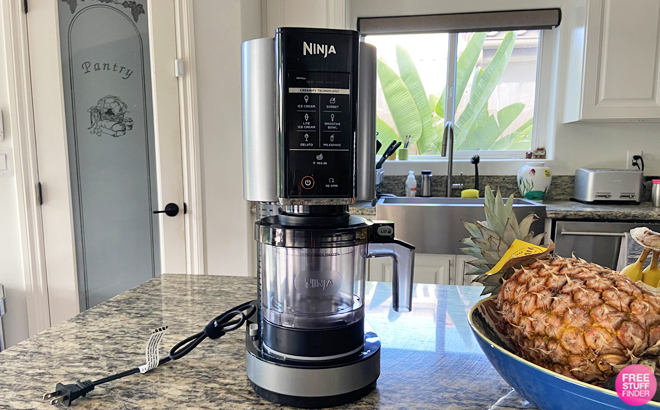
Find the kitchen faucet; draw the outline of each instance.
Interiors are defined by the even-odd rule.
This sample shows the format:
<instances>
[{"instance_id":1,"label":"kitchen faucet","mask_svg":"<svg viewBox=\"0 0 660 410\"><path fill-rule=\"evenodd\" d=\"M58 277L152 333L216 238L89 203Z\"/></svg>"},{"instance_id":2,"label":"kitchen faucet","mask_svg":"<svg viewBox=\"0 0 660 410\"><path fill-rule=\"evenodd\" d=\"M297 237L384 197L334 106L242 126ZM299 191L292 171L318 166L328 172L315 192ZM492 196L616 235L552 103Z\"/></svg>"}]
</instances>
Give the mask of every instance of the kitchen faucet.
<instances>
[{"instance_id":1,"label":"kitchen faucet","mask_svg":"<svg viewBox=\"0 0 660 410\"><path fill-rule=\"evenodd\" d=\"M453 161L454 129L453 122L447 121L444 127L444 131L441 152L442 157L447 157L447 176L446 197L452 197L452 189L463 189L463 183L452 184Z\"/></svg>"}]
</instances>

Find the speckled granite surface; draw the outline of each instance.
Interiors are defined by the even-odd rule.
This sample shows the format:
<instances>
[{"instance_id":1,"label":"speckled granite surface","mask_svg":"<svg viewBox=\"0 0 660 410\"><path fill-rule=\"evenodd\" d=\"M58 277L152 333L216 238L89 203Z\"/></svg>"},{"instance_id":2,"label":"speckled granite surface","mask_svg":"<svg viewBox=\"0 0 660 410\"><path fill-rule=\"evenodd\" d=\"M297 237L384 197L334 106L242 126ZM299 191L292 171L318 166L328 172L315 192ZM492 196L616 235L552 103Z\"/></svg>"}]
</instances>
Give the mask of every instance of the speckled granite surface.
<instances>
[{"instance_id":1,"label":"speckled granite surface","mask_svg":"<svg viewBox=\"0 0 660 410\"><path fill-rule=\"evenodd\" d=\"M640 222L660 220L660 208L653 207L650 202L644 202L637 205L620 205L586 204L574 201L547 201L546 206L547 218L558 219L574 219L618 221L636 221Z\"/></svg>"},{"instance_id":2,"label":"speckled granite surface","mask_svg":"<svg viewBox=\"0 0 660 410\"><path fill-rule=\"evenodd\" d=\"M586 204L574 201L546 201L543 203L546 207L546 218L557 219L577 220L636 221L640 222L651 221L660 221L660 208L653 207L650 202L644 202L638 205L620 205ZM375 218L376 214L376 209L369 203L360 203L355 206L349 207L352 214Z\"/></svg>"},{"instance_id":3,"label":"speckled granite surface","mask_svg":"<svg viewBox=\"0 0 660 410\"><path fill-rule=\"evenodd\" d=\"M479 179L480 184L479 189L481 198L483 196L486 185L490 185L493 190L499 188L503 196L507 197L513 193L515 197L521 197L517 184L517 177L514 175L481 175ZM574 176L570 175L558 175L553 177L550 189L547 196L547 200L567 200L573 195ZM399 196L405 196L405 182L408 175L385 175L379 192L393 194ZM434 175L432 178L432 196L445 196L446 188L446 175ZM462 183L465 189L473 189L475 185L475 176L457 175L453 179L453 183ZM421 191L421 179L419 175L416 175L418 187L418 191ZM451 196L460 197L460 190L454 190Z\"/></svg>"},{"instance_id":4,"label":"speckled granite surface","mask_svg":"<svg viewBox=\"0 0 660 410\"><path fill-rule=\"evenodd\" d=\"M162 354L180 340L199 331L212 317L233 306L255 296L256 279L243 277L164 275L141 285L5 351L0 354L0 409L53 409L40 399L42 394L53 390L56 382L72 382L78 379L96 379L143 364L146 340L154 328L169 325L161 350ZM466 321L467 310L480 298L478 287L416 285L413 313L399 314L390 310L390 284L369 282L366 291L367 319L382 340L381 374L377 389L360 401L343 407L347 409L512 409L497 402L512 390L496 372L479 349ZM259 398L252 390L245 375L244 332L236 331L217 341L206 340L181 361L166 364L145 375L134 375L100 386L75 404L74 409L247 409L281 408Z\"/></svg>"},{"instance_id":5,"label":"speckled granite surface","mask_svg":"<svg viewBox=\"0 0 660 410\"><path fill-rule=\"evenodd\" d=\"M503 196L507 197L513 193L515 197L521 197L517 185L517 177L514 175L480 175L480 197L483 197L485 185L490 185L493 190L499 188ZM559 201L568 200L573 196L574 182L574 175L554 175L548 192L545 199L547 201ZM393 194L399 196L405 196L405 181L408 175L385 175L379 192ZM432 178L432 196L445 196L446 188L446 175L434 175ZM474 188L474 176L455 175L453 179L453 183L464 183L464 189L470 189ZM646 176L642 196L644 202L650 201L650 195L652 184L651 180L659 177ZM460 190L454 190L451 196L460 197ZM418 185L417 189L420 190L421 179L419 175L416 175Z\"/></svg>"}]
</instances>

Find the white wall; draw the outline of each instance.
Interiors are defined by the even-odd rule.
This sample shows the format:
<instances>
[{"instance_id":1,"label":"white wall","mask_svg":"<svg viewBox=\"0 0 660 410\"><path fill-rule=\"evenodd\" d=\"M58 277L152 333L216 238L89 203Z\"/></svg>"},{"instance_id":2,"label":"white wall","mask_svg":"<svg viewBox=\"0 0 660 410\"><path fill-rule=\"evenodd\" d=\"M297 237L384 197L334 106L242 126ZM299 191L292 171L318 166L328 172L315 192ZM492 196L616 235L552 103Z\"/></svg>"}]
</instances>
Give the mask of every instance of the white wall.
<instances>
[{"instance_id":1,"label":"white wall","mask_svg":"<svg viewBox=\"0 0 660 410\"><path fill-rule=\"evenodd\" d=\"M345 25L346 13L345 0L262 0L263 24L263 30L264 36L273 36L276 28L281 27L333 28L340 29L344 29Z\"/></svg>"},{"instance_id":2,"label":"white wall","mask_svg":"<svg viewBox=\"0 0 660 410\"><path fill-rule=\"evenodd\" d=\"M244 40L261 37L261 2L257 0L195 0L193 4L194 9L195 39L198 93L198 100L203 182L205 234L206 274L248 276L250 260L251 232L247 227L252 223L248 202L243 199L242 191L241 128L241 69L240 54L241 44Z\"/></svg>"},{"instance_id":3,"label":"white wall","mask_svg":"<svg viewBox=\"0 0 660 410\"><path fill-rule=\"evenodd\" d=\"M27 310L22 260L21 239L19 228L18 200L15 175L0 177L0 284L5 285L7 314L2 318L7 345L10 346L29 337L28 331ZM0 103L4 124L5 141L0 141L0 148L12 148L12 142L16 137L12 132L10 120L13 113L9 108L7 65L5 58L7 49L2 48L0 53ZM4 3L0 8L0 35L6 36L9 28L4 26L6 8Z\"/></svg>"},{"instance_id":4,"label":"white wall","mask_svg":"<svg viewBox=\"0 0 660 410\"><path fill-rule=\"evenodd\" d=\"M451 0L347 0L347 27L355 29L358 17L468 12L515 9L562 7L562 23L557 29L545 32L543 44L540 91L538 104L537 121L543 117L550 119L547 123L536 122L536 132L543 133L549 146L554 140L554 151L549 151L553 158L546 161L556 175L572 175L576 169L582 167L625 168L627 164L627 151L643 151L646 167L645 175L660 175L660 123L579 123L563 124L561 116L564 106L564 92L567 87L568 53L570 46L568 21L574 17L570 6L584 4L583 0L539 0L532 3L525 0L510 0L494 2L482 0L464 0L459 2ZM411 161L400 163L387 161L385 167L386 174L407 174L408 169L419 172L423 169L430 169L436 174L446 174L446 162L425 163ZM481 174L515 174L525 160L481 160L480 169ZM467 159L455 161L454 173L473 174L473 167ZM554 112L558 113L558 117L553 116Z\"/></svg>"},{"instance_id":5,"label":"white wall","mask_svg":"<svg viewBox=\"0 0 660 410\"><path fill-rule=\"evenodd\" d=\"M249 211L249 205L243 198L242 191L241 126L240 53L241 43L246 40L274 35L275 28L285 26L326 27L343 28L345 20L345 0L194 0L195 36L200 132L203 174L206 265L205 273L223 275L243 275L254 274L254 254L255 245L252 233L253 216Z\"/></svg>"}]
</instances>

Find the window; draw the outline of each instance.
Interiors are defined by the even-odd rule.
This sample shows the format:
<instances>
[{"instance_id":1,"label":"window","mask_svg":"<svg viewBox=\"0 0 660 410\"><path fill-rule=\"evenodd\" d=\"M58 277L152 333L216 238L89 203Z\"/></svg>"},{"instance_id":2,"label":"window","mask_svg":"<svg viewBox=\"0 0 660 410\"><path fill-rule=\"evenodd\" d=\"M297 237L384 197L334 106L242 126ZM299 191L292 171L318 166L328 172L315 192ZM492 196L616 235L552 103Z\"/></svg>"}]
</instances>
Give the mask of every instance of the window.
<instances>
[{"instance_id":1,"label":"window","mask_svg":"<svg viewBox=\"0 0 660 410\"><path fill-rule=\"evenodd\" d=\"M524 153L535 147L533 136L536 84L540 37L541 30L442 33L384 34L366 35L365 41L377 47L378 61L377 139L382 143L381 154L394 138L404 142L409 138L409 155L440 155L445 123L450 120L454 125L454 150L457 155L470 156L477 150L484 157L513 157L524 158ZM447 90L453 91L454 112L446 112ZM453 72L455 63L455 77L447 74Z\"/></svg>"}]
</instances>

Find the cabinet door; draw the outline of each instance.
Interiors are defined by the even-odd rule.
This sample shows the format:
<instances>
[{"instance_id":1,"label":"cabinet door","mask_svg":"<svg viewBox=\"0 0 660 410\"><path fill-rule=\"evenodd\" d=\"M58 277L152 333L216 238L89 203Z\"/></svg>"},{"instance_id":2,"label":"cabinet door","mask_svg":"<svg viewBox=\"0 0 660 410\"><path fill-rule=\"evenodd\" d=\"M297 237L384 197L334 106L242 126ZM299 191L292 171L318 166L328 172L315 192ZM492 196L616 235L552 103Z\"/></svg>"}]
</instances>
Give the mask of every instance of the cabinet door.
<instances>
[{"instance_id":1,"label":"cabinet door","mask_svg":"<svg viewBox=\"0 0 660 410\"><path fill-rule=\"evenodd\" d=\"M454 255L422 254L417 254L415 257L415 262L414 283L420 283L441 284L446 285L450 284L451 271L454 264Z\"/></svg>"},{"instance_id":2,"label":"cabinet door","mask_svg":"<svg viewBox=\"0 0 660 410\"><path fill-rule=\"evenodd\" d=\"M450 284L450 277L453 276L450 272L454 264L455 259L455 255L419 254L415 254L415 260L414 283L421 283L442 284L446 285ZM371 258L369 261L369 269L368 280L377 281L391 282L392 278L392 267L393 261L389 258Z\"/></svg>"},{"instance_id":3,"label":"cabinet door","mask_svg":"<svg viewBox=\"0 0 660 410\"><path fill-rule=\"evenodd\" d=\"M586 41L585 64L583 75L582 119L660 119L660 57L658 50L660 23L660 0L636 0L632 3L618 0L593 0L589 2Z\"/></svg>"}]
</instances>

